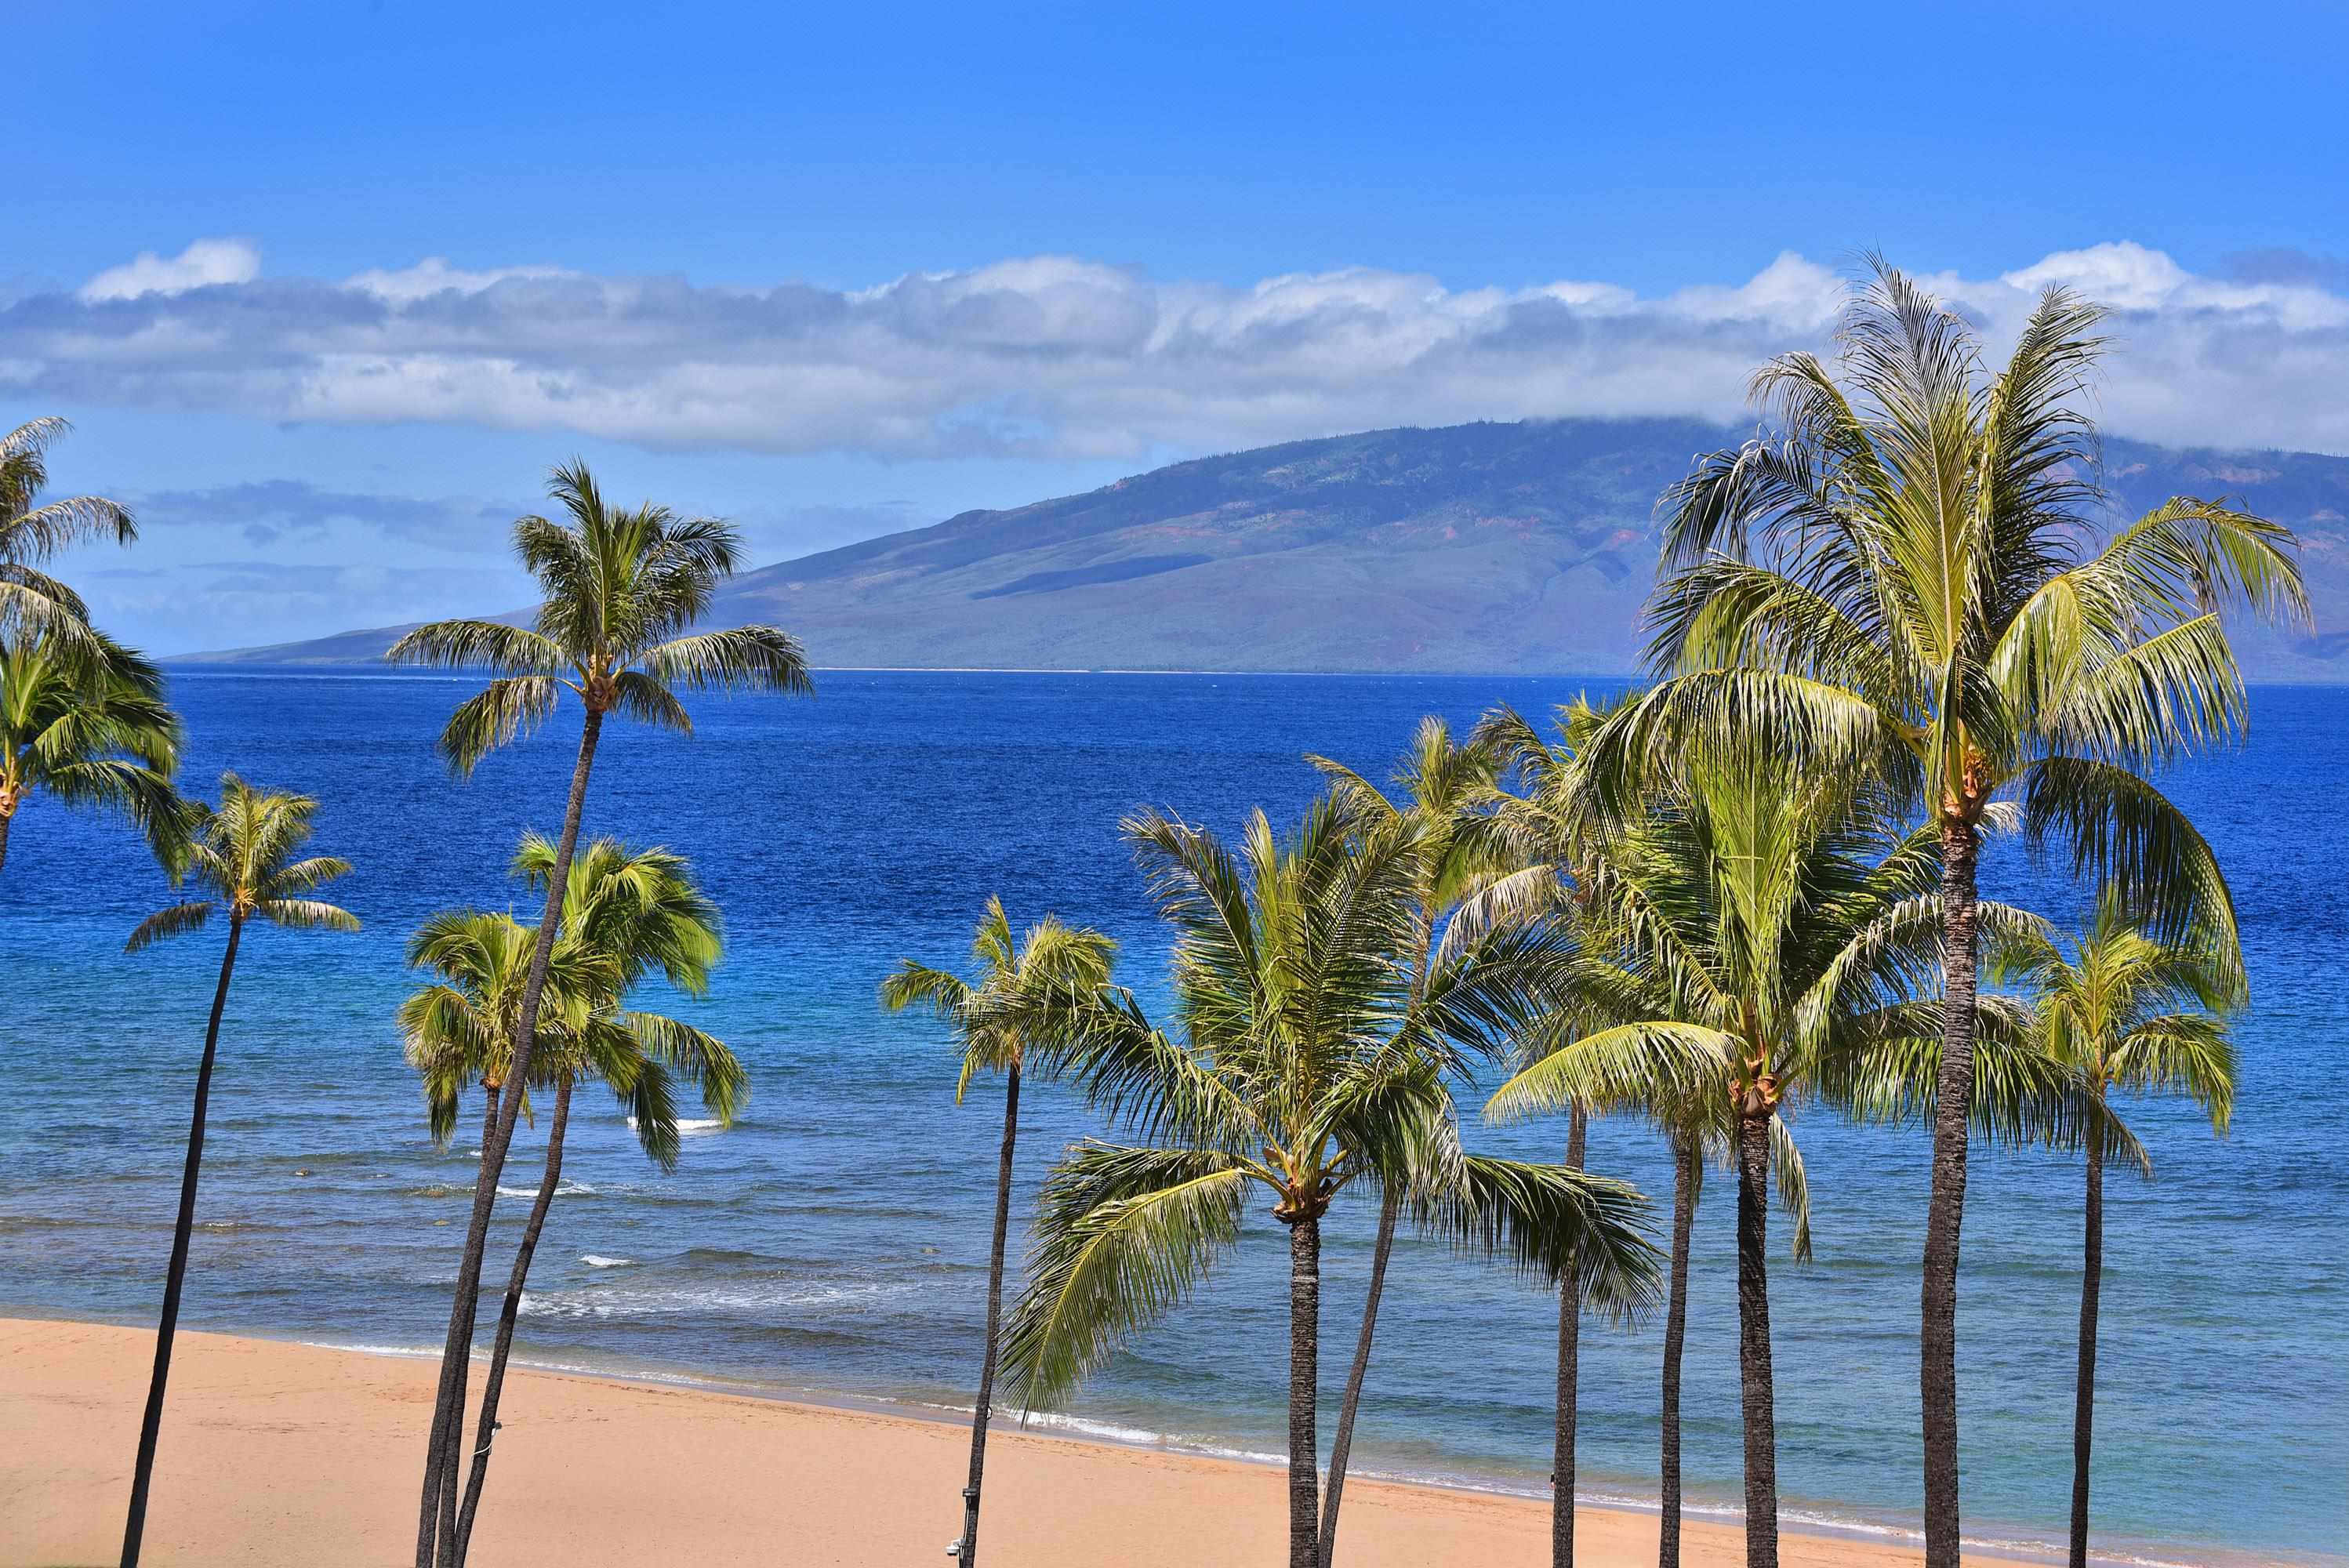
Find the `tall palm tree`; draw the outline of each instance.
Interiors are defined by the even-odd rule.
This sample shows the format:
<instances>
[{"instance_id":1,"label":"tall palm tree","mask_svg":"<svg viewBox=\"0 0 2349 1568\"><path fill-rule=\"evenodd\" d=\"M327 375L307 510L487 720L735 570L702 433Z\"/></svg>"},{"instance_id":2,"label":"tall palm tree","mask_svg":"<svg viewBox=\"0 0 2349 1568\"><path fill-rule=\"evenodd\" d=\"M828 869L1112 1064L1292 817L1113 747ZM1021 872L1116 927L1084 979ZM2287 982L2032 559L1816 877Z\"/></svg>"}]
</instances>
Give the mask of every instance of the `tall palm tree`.
<instances>
[{"instance_id":1,"label":"tall palm tree","mask_svg":"<svg viewBox=\"0 0 2349 1568\"><path fill-rule=\"evenodd\" d=\"M535 1052L530 1085L554 1094L545 1164L511 1271L485 1380L468 1482L457 1521L456 1562L465 1561L499 1422L502 1386L527 1276L560 1178L573 1090L583 1078L598 1078L627 1106L641 1145L663 1170L674 1169L679 1149L671 1072L699 1087L705 1106L722 1122L731 1122L744 1098L747 1078L730 1050L707 1033L661 1015L621 1010L626 993L657 969L687 995L701 995L721 950L719 916L680 858L663 849L637 851L602 837L571 862L565 933L551 954L538 1029L546 1047ZM458 910L429 920L410 944L410 962L440 975L403 1004L402 1023L409 1060L422 1073L434 1135L444 1139L454 1127L456 1098L469 1080L493 1080L511 1048L510 1012L525 986L534 934L503 914ZM523 839L514 872L535 889L551 874L555 847L535 833Z\"/></svg>"},{"instance_id":2,"label":"tall palm tree","mask_svg":"<svg viewBox=\"0 0 2349 1568\"><path fill-rule=\"evenodd\" d=\"M67 648L88 648L88 609L69 587L34 565L65 548L89 539L110 539L126 545L137 539L136 525L129 510L114 501L88 494L40 502L37 496L47 484L47 449L72 428L63 418L47 417L30 421L0 437L0 634L47 634Z\"/></svg>"},{"instance_id":3,"label":"tall palm tree","mask_svg":"<svg viewBox=\"0 0 2349 1568\"><path fill-rule=\"evenodd\" d=\"M1540 882L1517 878L1493 888L1521 899L1562 899L1562 914L1581 948L1569 985L1555 998L1555 1013L1520 1044L1519 1061L1536 1061L1594 1028L1607 1028L1654 1012L1654 997L1640 996L1634 980L1608 969L1604 935L1590 943L1590 907L1578 872L1594 851L1598 819L1584 799L1575 750L1609 712L1580 697L1558 708L1556 747L1514 709L1500 706L1477 723L1476 742L1516 779L1516 793L1493 787L1490 822L1518 861L1547 872ZM1557 1295L1557 1385L1550 1453L1550 1568L1573 1568L1577 1438L1581 1423L1581 1305L1568 1278ZM1678 1168L1672 1195L1672 1244L1665 1310L1665 1403L1663 1407L1663 1550L1676 1558L1680 1543L1680 1344L1687 1319L1688 1230L1693 1220L1693 1173ZM1689 1066L1652 1039L1644 1078L1630 1106L1678 1124L1663 1106L1686 1101ZM1590 1102L1567 1105L1567 1168L1581 1169L1590 1130Z\"/></svg>"},{"instance_id":4,"label":"tall palm tree","mask_svg":"<svg viewBox=\"0 0 2349 1568\"><path fill-rule=\"evenodd\" d=\"M1464 935L1482 928L1495 914L1541 905L1541 889L1525 884L1552 881L1547 868L1522 866L1486 809L1500 781L1493 748L1476 738L1456 743L1442 718L1424 717L1392 777L1400 800L1341 763L1313 754L1307 760L1330 779L1332 790L1372 831L1410 833L1418 840L1405 960L1410 965L1409 1006L1423 1002L1435 979L1437 939L1446 915L1471 900L1478 905L1461 928ZM1402 1185L1390 1183L1383 1188L1359 1337L1343 1393L1326 1477L1319 1544L1320 1568L1330 1568L1351 1444L1402 1204Z\"/></svg>"},{"instance_id":5,"label":"tall palm tree","mask_svg":"<svg viewBox=\"0 0 2349 1568\"><path fill-rule=\"evenodd\" d=\"M1072 1020L1086 1013L1110 982L1116 944L1091 929L1071 929L1050 914L1022 935L1015 935L999 897L991 896L973 935L972 956L981 974L977 982L908 960L881 984L880 1001L891 1011L926 1006L953 1026L963 1047L957 1103L981 1072L1002 1072L1006 1088L989 1258L984 1346L974 1412L963 1525L956 1553L963 1568L975 1563L986 1443L999 1358L1002 1286L1021 1078L1030 1047L1065 1042Z\"/></svg>"},{"instance_id":6,"label":"tall palm tree","mask_svg":"<svg viewBox=\"0 0 2349 1568\"><path fill-rule=\"evenodd\" d=\"M2183 941L2165 941L2116 887L2101 893L2092 923L2073 940L2070 956L2041 932L2018 932L1992 951L1994 981L2019 984L2033 999L2044 1048L2051 1057L2075 1066L2100 1103L2113 1088L2133 1093L2180 1092L2199 1103L2220 1136L2226 1132L2234 1097L2234 1060L2224 1016L2249 999L2239 951L2226 934L2202 933ZM2069 1545L2070 1568L2085 1568L2098 1313L2103 1260L2103 1186L2109 1139L2095 1135L2085 1140L2085 1255L2078 1335L2074 1477Z\"/></svg>"},{"instance_id":7,"label":"tall palm tree","mask_svg":"<svg viewBox=\"0 0 2349 1568\"><path fill-rule=\"evenodd\" d=\"M233 773L223 773L219 808L194 807L190 813L191 838L181 851L186 872L212 896L171 904L147 918L130 934L125 952L138 952L160 940L202 930L217 912L227 917L227 935L194 1088L188 1143L153 1365L134 1470L122 1556L123 1568L134 1568L140 1558L152 1471L193 1222L211 1082L223 1014L244 927L256 918L286 928L356 932L360 923L347 911L307 895L349 871L348 862L332 857L293 858L310 836L316 802L308 797L255 789Z\"/></svg>"},{"instance_id":8,"label":"tall palm tree","mask_svg":"<svg viewBox=\"0 0 2349 1568\"><path fill-rule=\"evenodd\" d=\"M162 672L143 656L94 629L87 634L98 655L62 648L54 637L20 635L0 640L0 868L5 866L14 817L32 795L45 792L68 806L110 811L130 821L168 864L185 838L186 820L172 784L181 737L181 721L165 700Z\"/></svg>"},{"instance_id":9,"label":"tall palm tree","mask_svg":"<svg viewBox=\"0 0 2349 1568\"><path fill-rule=\"evenodd\" d=\"M1061 1398L1123 1338L1174 1307L1239 1236L1251 1191L1270 1195L1272 1218L1288 1230L1290 1342L1288 1439L1290 1568L1319 1568L1317 1418L1320 1220L1334 1199L1359 1181L1402 1185L1416 1222L1552 1276L1572 1268L1599 1302L1630 1307L1652 1294L1655 1257L1636 1220L1645 1202L1624 1185L1563 1170L1465 1154L1442 1080L1454 1055L1442 1045L1516 1025L1516 996L1486 988L1485 966L1465 967L1413 1005L1408 964L1419 880L1416 834L1365 831L1341 802L1323 799L1285 846L1256 812L1236 851L1201 829L1145 810L1124 823L1160 912L1176 932L1172 977L1182 1037L1152 1026L1130 995L1087 1028L1069 1069L1092 1099L1143 1136L1136 1145L1080 1144L1046 1182L1029 1281L1006 1335L1005 1364L1028 1408Z\"/></svg>"},{"instance_id":10,"label":"tall palm tree","mask_svg":"<svg viewBox=\"0 0 2349 1568\"><path fill-rule=\"evenodd\" d=\"M735 570L740 541L730 525L710 519L685 519L649 502L629 510L607 505L583 462L554 469L549 488L567 521L526 516L513 525L513 547L545 594L531 628L467 619L426 624L399 640L386 655L393 662L495 669L501 675L453 714L439 742L453 770L467 777L483 756L545 719L567 688L584 707L583 727L529 975L514 1016L513 1078L526 1082L548 956L559 929L588 780L605 717L615 712L688 734L692 722L673 687L743 689L803 694L812 689L801 645L783 631L761 625L693 634L718 583ZM511 1098L485 1135L481 1166L457 1280L422 1486L416 1568L454 1558L454 1499L469 1362L490 1215L520 1103Z\"/></svg>"},{"instance_id":11,"label":"tall palm tree","mask_svg":"<svg viewBox=\"0 0 2349 1568\"><path fill-rule=\"evenodd\" d=\"M1955 1303L1976 1019L1978 865L1986 815L2000 799L2019 799L2030 835L2065 841L2081 874L2117 876L2145 891L2170 935L2179 921L2233 918L2215 862L2199 833L2144 775L2176 756L2240 732L2246 696L2219 612L2229 604L2304 624L2309 610L2286 529L2220 502L2178 497L2113 532L2105 530L2093 425L2081 409L2102 347L2097 307L2060 287L2044 293L2003 366L1990 372L1972 329L1911 280L1879 261L1844 314L1839 365L1793 353L1764 366L1751 387L1779 434L1704 457L1665 499L1664 578L1651 609L1654 664L1669 675L1621 728L1624 751L1667 758L1692 730L1767 724L1788 746L1848 761L1864 753L1934 827L1942 874L1943 1037L1920 1304L1927 1568L1957 1568L1960 1533L1955 1377Z\"/></svg>"},{"instance_id":12,"label":"tall palm tree","mask_svg":"<svg viewBox=\"0 0 2349 1568\"><path fill-rule=\"evenodd\" d=\"M1643 820L1593 844L1578 875L1587 944L1616 960L1619 978L1594 965L1588 983L1618 993L1617 1009L1643 998L1664 1005L1653 1015L1589 1030L1526 1067L1494 1095L1487 1114L1505 1118L1585 1106L1634 1103L1654 1094L1659 1063L1669 1064L1675 1101L1724 1106L1738 1189L1738 1286L1748 1568L1775 1568L1777 1562L1775 1398L1766 1257L1768 1188L1774 1167L1785 1199L1800 1203L1800 1167L1780 1111L1807 1091L1822 1062L1868 1052L1920 1027L1912 991L1938 938L1937 872L1930 832L1902 833L1879 794L1854 792L1848 779L1805 778L1765 747L1751 745L1692 754ZM1989 904L1982 916L1999 929L2028 918Z\"/></svg>"}]
</instances>

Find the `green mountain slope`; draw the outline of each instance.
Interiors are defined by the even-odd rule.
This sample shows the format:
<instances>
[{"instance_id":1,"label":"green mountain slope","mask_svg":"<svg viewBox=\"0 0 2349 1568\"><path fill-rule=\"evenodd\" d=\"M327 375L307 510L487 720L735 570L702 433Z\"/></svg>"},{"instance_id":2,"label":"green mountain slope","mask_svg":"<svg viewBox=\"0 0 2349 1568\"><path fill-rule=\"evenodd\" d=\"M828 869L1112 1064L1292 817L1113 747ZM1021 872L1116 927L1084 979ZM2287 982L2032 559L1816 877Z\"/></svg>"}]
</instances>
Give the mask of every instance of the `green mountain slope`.
<instances>
[{"instance_id":1,"label":"green mountain slope","mask_svg":"<svg viewBox=\"0 0 2349 1568\"><path fill-rule=\"evenodd\" d=\"M1175 464L1090 492L1007 511L967 512L940 523L770 566L734 579L712 612L716 621L771 621L800 634L823 666L1620 673L1638 662L1637 613L1653 580L1655 499L1697 452L1735 438L1701 422L1571 420L1388 430L1290 444ZM2231 495L2300 531L2320 623L2313 640L2248 631L2243 649L2255 678L2349 680L2349 459L2310 455L2178 452L2115 440L2106 449L2106 480L2121 508L2138 511L2175 494ZM338 662L374 656L404 627L207 656L261 662Z\"/></svg>"}]
</instances>

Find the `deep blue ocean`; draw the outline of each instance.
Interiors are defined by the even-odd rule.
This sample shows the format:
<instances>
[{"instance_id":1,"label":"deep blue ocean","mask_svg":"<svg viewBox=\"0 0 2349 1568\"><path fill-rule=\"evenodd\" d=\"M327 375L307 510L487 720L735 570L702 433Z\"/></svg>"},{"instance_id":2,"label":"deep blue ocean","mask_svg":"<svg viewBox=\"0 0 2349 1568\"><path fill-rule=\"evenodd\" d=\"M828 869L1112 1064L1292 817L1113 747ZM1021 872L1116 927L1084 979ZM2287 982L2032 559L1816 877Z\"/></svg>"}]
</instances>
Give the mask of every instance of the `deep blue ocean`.
<instances>
[{"instance_id":1,"label":"deep blue ocean","mask_svg":"<svg viewBox=\"0 0 2349 1568\"><path fill-rule=\"evenodd\" d=\"M730 1041L755 1077L746 1118L689 1137L673 1177L646 1164L609 1100L585 1096L522 1326L521 1355L536 1363L771 1391L967 1408L976 1368L999 1098L984 1087L957 1109L954 1051L936 1024L881 1014L874 987L901 955L958 965L984 897L999 892L1019 923L1050 911L1120 937L1126 981L1159 995L1165 949L1114 825L1143 802L1228 829L1253 805L1292 819L1318 787L1300 753L1324 751L1381 776L1423 713L1465 724L1495 701L1542 710L1580 688L1573 680L830 673L816 701L701 699L695 738L608 728L586 825L688 853L726 912L730 954L706 1000L657 999ZM2242 1083L2229 1140L2177 1103L2132 1106L2159 1179L2111 1181L2095 1501L2102 1548L2158 1562L2349 1561L2349 836L2337 799L2349 776L2349 690L2258 690L2251 742L2167 781L2220 849L2239 898L2256 1000L2238 1026ZM191 788L224 769L320 798L316 847L356 864L330 893L367 922L357 936L256 931L244 946L224 1030L185 1319L192 1326L388 1350L437 1347L472 1175L473 1114L451 1149L434 1149L394 1028L406 937L422 915L453 904L534 907L502 874L519 833L558 825L576 713L455 783L429 746L470 678L183 668L172 686L189 725ZM191 1084L220 949L216 932L126 958L122 937L171 893L127 831L36 799L18 818L0 889L9 953L0 1100L0 1312L151 1324L160 1293ZM1928 1149L1922 1134L1852 1129L1815 1109L1798 1123L1812 1177L1817 1261L1772 1260L1781 1477L1790 1521L1903 1532L1920 1503L1915 1337ZM2065 1157L1982 1150L1968 1203L1961 1321L1966 1533L2008 1545L2060 1542L2068 1502L2081 1173ZM1542 1493L1549 1439L1555 1301L1507 1272L1406 1242L1392 1271L1356 1452L1366 1470ZM1264 1218L1206 1290L1082 1392L1064 1419L1100 1434L1240 1454L1277 1453L1284 1432L1285 1248ZM1729 1508L1739 1469L1730 1187L1716 1176L1697 1222L1685 1404L1692 1503ZM1659 1331L1587 1332L1580 1466L1593 1497L1653 1501ZM1324 1363L1335 1389L1350 1351L1373 1213L1358 1205L1330 1222ZM1061 1146L1092 1129L1081 1108L1045 1088L1027 1097L1020 1204ZM1670 1201L1670 1161L1641 1128L1601 1123L1590 1159ZM1989 890L2068 920L2077 895L2002 842L1987 852ZM1562 1126L1471 1130L1480 1147L1554 1159ZM524 1133L502 1184L533 1190L542 1145ZM527 1203L501 1206L508 1240Z\"/></svg>"}]
</instances>

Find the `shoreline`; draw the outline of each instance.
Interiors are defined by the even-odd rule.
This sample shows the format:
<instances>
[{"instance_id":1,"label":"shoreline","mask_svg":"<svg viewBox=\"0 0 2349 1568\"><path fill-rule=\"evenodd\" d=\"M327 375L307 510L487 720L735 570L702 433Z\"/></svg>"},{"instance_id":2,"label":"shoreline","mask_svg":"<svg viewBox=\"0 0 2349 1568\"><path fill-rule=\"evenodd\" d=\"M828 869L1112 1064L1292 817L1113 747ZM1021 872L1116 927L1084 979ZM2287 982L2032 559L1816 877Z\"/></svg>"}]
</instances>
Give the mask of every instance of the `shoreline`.
<instances>
[{"instance_id":1,"label":"shoreline","mask_svg":"<svg viewBox=\"0 0 2349 1568\"><path fill-rule=\"evenodd\" d=\"M658 1469L669 1492L730 1467L781 1475L832 1467L835 1484L773 1501L781 1514L743 1535L739 1560L750 1562L776 1528L832 1540L845 1554L817 1560L889 1563L936 1554L960 1524L957 1490L967 1453L968 1414L925 1403L517 1361L509 1378L506 1434L496 1501L483 1504L484 1542L495 1528L499 1560L534 1561L524 1542L570 1562L555 1494L572 1490L646 1479L653 1456L696 1457ZM399 1544L414 1526L408 1480L439 1352L183 1330L179 1337L156 1506L175 1515L198 1501L189 1534L172 1536L174 1563L317 1563L316 1549L282 1537L297 1518L336 1538ZM1167 1529L1195 1533L1201 1509L1218 1511L1235 1560L1277 1556L1286 1519L1276 1460L1001 1419L990 1427L987 1535L999 1553L1009 1536L1022 1563L1144 1563ZM58 1319L0 1319L0 1564L109 1560L151 1349L151 1330ZM1546 1562L1550 1512L1547 1499L1507 1489L1357 1471L1349 1489L1348 1558L1367 1565L1441 1561ZM1895 1528L1781 1522L1785 1561L1821 1568L1905 1568L1922 1560L1919 1543ZM1600 1564L1653 1563L1657 1511L1632 1500L1584 1498L1578 1514L1578 1550ZM1685 1561L1693 1568L1731 1568L1743 1562L1743 1532L1733 1515L1684 1511ZM195 1429L229 1436L266 1487L202 1487ZM622 1439L545 1452L534 1445L549 1429L617 1427ZM840 1508L879 1482L911 1504L885 1522ZM2046 1563L2049 1554L2005 1543L1970 1544L1969 1563ZM301 1482L301 1470L324 1464L326 1475L373 1476L372 1488ZM1056 1477L1038 1502L1019 1500L1040 1477ZM2190 1560L2117 1555L2099 1561L2137 1563ZM342 1447L311 1440L323 1426L341 1435Z\"/></svg>"}]
</instances>

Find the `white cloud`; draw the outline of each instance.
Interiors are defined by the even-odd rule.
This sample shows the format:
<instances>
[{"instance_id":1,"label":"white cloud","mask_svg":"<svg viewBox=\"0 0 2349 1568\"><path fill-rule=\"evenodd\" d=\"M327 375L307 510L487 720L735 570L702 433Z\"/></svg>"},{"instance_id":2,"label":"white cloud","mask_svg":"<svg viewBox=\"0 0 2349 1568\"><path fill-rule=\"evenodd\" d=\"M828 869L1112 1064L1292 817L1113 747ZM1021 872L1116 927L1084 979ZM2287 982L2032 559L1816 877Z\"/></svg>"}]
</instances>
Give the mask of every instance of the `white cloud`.
<instances>
[{"instance_id":1,"label":"white cloud","mask_svg":"<svg viewBox=\"0 0 2349 1568\"><path fill-rule=\"evenodd\" d=\"M165 259L151 252L140 252L131 262L101 271L84 283L77 297L90 303L135 299L156 294L169 295L208 285L249 284L260 275L260 257L257 249L246 242L233 239L198 239L175 257Z\"/></svg>"},{"instance_id":2,"label":"white cloud","mask_svg":"<svg viewBox=\"0 0 2349 1568\"><path fill-rule=\"evenodd\" d=\"M260 277L257 253L238 241L202 241L171 262L147 256L94 277L78 297L30 296L0 304L0 366L16 396L230 411L277 421L445 422L583 434L649 445L926 457L984 454L1127 459L1172 449L1222 449L1383 425L1570 415L1742 416L1746 377L1768 354L1829 346L1845 277L1799 254L1783 254L1756 274L1651 297L1601 280L1453 289L1432 276L1368 268L1276 276L1245 286L1152 277L1078 257L1029 256L843 292L789 282L763 291L698 286L677 277L600 277L543 265L461 270L439 258L336 280ZM2052 255L1992 278L1929 277L2002 345L2049 282L2078 286L2116 310L2100 408L2115 432L2175 444L2349 449L2349 301L2319 276L2202 277L2159 251L2123 241Z\"/></svg>"},{"instance_id":3,"label":"white cloud","mask_svg":"<svg viewBox=\"0 0 2349 1568\"><path fill-rule=\"evenodd\" d=\"M545 278L567 275L563 269L543 266L524 266L473 271L451 267L444 257L428 257L412 266L400 269L370 269L347 279L346 286L390 301L406 304L444 292L471 295L509 278Z\"/></svg>"}]
</instances>

